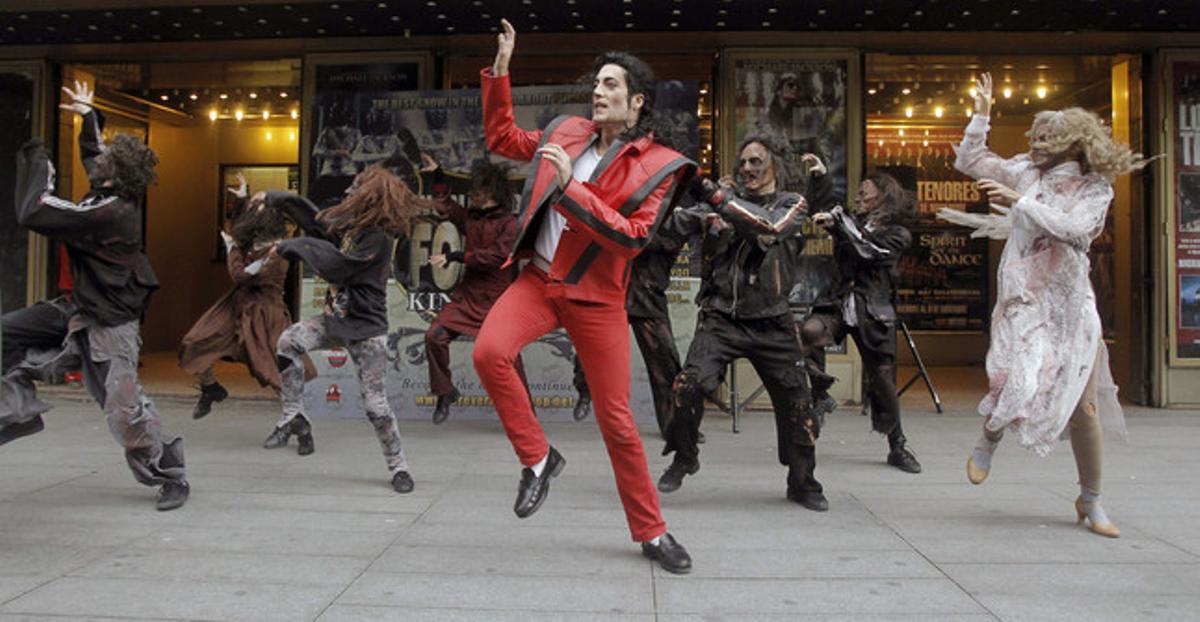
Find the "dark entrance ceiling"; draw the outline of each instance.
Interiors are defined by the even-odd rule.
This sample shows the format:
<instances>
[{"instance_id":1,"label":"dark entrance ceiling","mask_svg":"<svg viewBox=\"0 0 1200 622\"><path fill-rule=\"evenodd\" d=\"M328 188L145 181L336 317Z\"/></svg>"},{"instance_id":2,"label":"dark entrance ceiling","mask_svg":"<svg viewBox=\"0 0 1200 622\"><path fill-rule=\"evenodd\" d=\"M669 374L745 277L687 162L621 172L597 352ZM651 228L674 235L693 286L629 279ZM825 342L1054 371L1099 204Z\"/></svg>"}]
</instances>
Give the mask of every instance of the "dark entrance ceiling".
<instances>
[{"instance_id":1,"label":"dark entrance ceiling","mask_svg":"<svg viewBox=\"0 0 1200 622\"><path fill-rule=\"evenodd\" d=\"M332 2L250 0L230 3L207 1L146 3L135 1L7 0L0 7L0 45L21 45L376 36L415 36L493 33L501 16L512 20L520 32L563 33L690 31L865 31L1172 32L1200 30L1200 9L1196 0L624 0L343 0Z\"/></svg>"}]
</instances>

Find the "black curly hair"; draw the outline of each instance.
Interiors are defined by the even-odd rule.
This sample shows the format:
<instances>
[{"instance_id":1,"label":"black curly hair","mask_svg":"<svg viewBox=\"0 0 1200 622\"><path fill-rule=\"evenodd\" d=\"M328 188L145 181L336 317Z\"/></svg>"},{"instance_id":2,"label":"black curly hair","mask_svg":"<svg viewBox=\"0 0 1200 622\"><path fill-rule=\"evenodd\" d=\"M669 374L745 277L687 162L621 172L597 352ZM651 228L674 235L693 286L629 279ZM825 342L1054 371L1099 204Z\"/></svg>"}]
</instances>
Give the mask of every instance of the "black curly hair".
<instances>
[{"instance_id":1,"label":"black curly hair","mask_svg":"<svg viewBox=\"0 0 1200 622\"><path fill-rule=\"evenodd\" d=\"M513 167L505 163L496 163L487 158L482 158L473 164L470 171L472 191L483 191L496 202L498 208L506 212L512 212L514 204L514 194L508 178Z\"/></svg>"},{"instance_id":2,"label":"black curly hair","mask_svg":"<svg viewBox=\"0 0 1200 622\"><path fill-rule=\"evenodd\" d=\"M610 64L615 64L624 70L629 99L638 94L643 94L644 102L639 112L635 125L621 134L621 140L628 142L652 133L653 141L668 147L673 147L670 124L658 114L654 107L657 89L657 79L649 65L633 54L619 51L609 51L601 54L595 58L591 71L585 77L585 84L590 87L603 66Z\"/></svg>"},{"instance_id":3,"label":"black curly hair","mask_svg":"<svg viewBox=\"0 0 1200 622\"><path fill-rule=\"evenodd\" d=\"M159 162L158 156L138 138L130 134L118 133L105 144L103 151L95 160L96 166L89 177L93 184L99 186L109 181L117 194L131 200L138 200L145 194L146 188L157 180L155 168Z\"/></svg>"}]
</instances>

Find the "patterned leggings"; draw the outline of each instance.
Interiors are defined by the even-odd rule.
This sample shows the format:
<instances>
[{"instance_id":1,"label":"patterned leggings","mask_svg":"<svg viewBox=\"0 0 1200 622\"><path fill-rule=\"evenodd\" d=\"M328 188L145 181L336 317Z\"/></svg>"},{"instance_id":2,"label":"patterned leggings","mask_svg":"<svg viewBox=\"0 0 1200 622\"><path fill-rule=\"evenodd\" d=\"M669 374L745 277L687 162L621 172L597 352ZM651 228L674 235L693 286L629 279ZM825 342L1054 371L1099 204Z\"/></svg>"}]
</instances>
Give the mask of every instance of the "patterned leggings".
<instances>
[{"instance_id":1,"label":"patterned leggings","mask_svg":"<svg viewBox=\"0 0 1200 622\"><path fill-rule=\"evenodd\" d=\"M303 413L302 401L305 371L303 357L309 350L345 345L357 368L363 404L367 416L374 427L390 472L407 471L408 467L402 450L397 421L388 403L385 384L387 357L385 335L344 344L326 334L323 318L317 317L293 324L281 334L277 348L277 355L291 362L281 371L282 381L281 393L282 413L276 427L284 426Z\"/></svg>"}]
</instances>

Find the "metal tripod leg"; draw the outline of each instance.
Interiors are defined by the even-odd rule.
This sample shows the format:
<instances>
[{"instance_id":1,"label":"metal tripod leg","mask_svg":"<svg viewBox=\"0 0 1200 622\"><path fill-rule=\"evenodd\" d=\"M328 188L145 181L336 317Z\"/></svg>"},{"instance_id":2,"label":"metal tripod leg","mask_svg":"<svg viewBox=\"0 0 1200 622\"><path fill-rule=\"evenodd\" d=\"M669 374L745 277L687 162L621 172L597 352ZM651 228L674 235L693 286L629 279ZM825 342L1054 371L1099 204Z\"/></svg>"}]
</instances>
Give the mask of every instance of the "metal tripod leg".
<instances>
[{"instance_id":1,"label":"metal tripod leg","mask_svg":"<svg viewBox=\"0 0 1200 622\"><path fill-rule=\"evenodd\" d=\"M918 367L918 374L914 376L904 384L897 394L898 396L903 395L905 391L913 385L918 379L922 379L926 385L935 406L936 412L940 414L944 412L940 398L933 384L906 323L900 320L899 324L911 352Z\"/></svg>"},{"instance_id":2,"label":"metal tripod leg","mask_svg":"<svg viewBox=\"0 0 1200 622\"><path fill-rule=\"evenodd\" d=\"M732 432L736 434L739 433L738 422L740 407L738 393L738 388L736 368L736 360L730 362L730 412L732 420Z\"/></svg>"}]
</instances>

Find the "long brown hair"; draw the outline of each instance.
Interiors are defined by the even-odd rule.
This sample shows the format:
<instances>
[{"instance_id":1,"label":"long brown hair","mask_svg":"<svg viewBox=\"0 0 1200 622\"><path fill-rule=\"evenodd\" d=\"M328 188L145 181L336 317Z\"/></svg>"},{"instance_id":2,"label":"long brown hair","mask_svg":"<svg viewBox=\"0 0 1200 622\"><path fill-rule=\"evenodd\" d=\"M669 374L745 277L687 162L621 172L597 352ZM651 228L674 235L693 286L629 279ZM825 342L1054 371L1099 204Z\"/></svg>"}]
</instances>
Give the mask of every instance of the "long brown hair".
<instances>
[{"instance_id":1,"label":"long brown hair","mask_svg":"<svg viewBox=\"0 0 1200 622\"><path fill-rule=\"evenodd\" d=\"M408 236L411 232L412 219L418 211L434 209L436 202L418 196L399 178L383 167L375 165L367 168L355 178L351 190L343 201L336 206L320 213L317 219L329 223L332 234L352 239L368 228L377 227L397 236Z\"/></svg>"}]
</instances>

